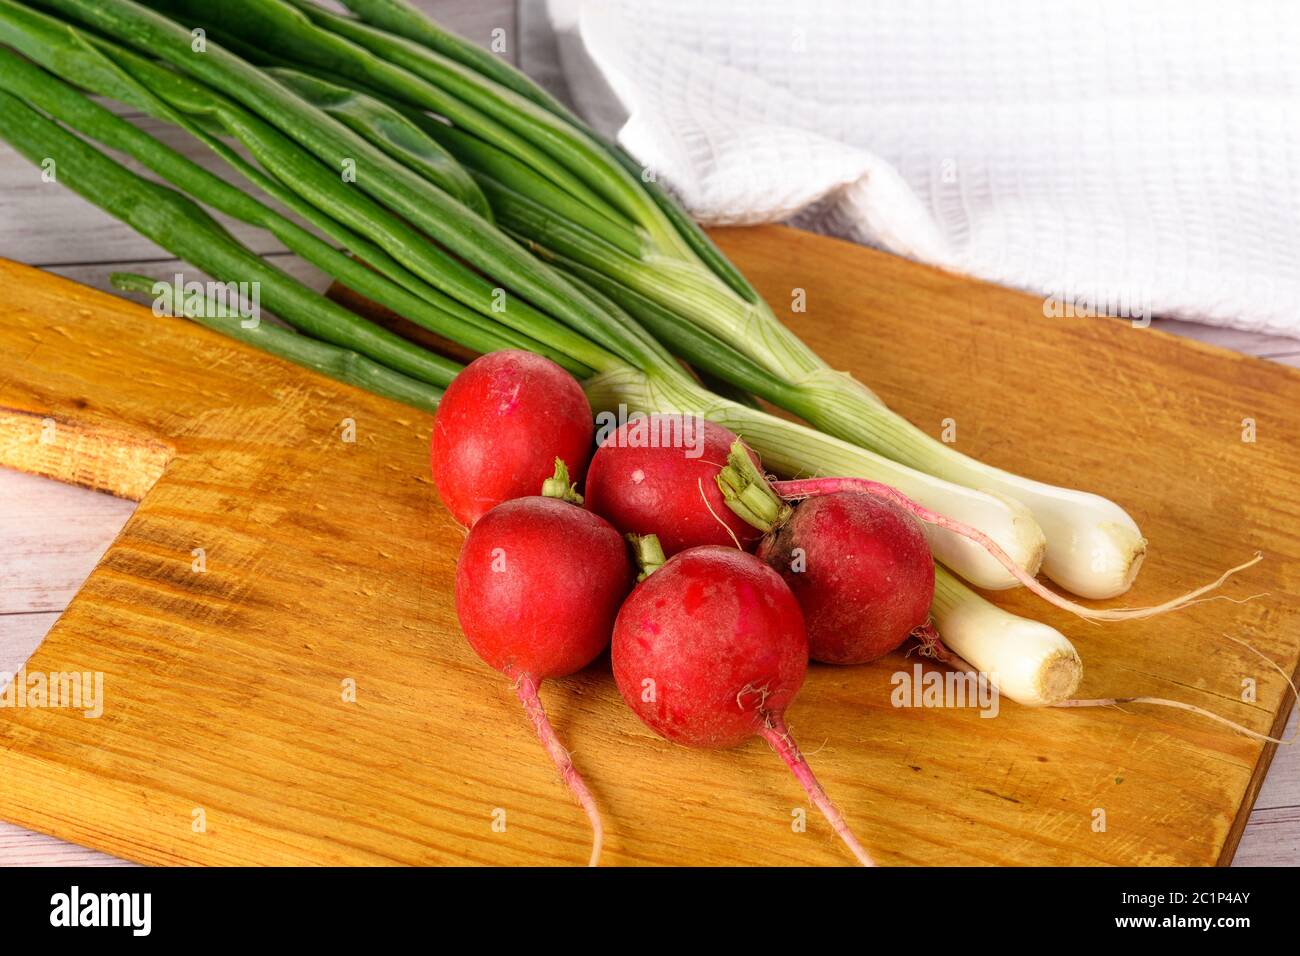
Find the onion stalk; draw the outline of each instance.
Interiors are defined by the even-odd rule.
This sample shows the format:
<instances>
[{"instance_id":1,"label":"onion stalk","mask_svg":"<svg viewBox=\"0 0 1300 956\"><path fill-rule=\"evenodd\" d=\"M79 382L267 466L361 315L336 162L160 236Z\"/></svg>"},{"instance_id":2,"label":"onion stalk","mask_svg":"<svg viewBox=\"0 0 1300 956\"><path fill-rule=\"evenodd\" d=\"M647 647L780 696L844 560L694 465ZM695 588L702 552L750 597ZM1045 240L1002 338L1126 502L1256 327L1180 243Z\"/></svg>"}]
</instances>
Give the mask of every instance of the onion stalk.
<instances>
[{"instance_id":1,"label":"onion stalk","mask_svg":"<svg viewBox=\"0 0 1300 956\"><path fill-rule=\"evenodd\" d=\"M175 288L170 282L160 282L142 275L129 273L113 273L109 276L113 286L119 290L155 296L168 314L185 317L229 337L339 381L425 411L435 411L443 390L398 373L355 352L337 347L268 322L260 322L249 328L237 311L207 296L197 310L176 301Z\"/></svg>"},{"instance_id":2,"label":"onion stalk","mask_svg":"<svg viewBox=\"0 0 1300 956\"><path fill-rule=\"evenodd\" d=\"M467 131L461 142L485 155L500 151L594 208L617 231L619 213L647 231L654 247L639 257L480 171L477 177L509 231L556 248L557 253L605 275L689 321L687 335L704 328L792 386L777 398L824 431L906 461L893 446L869 440L871 416L897 419L870 392L846 376L833 373L759 302L749 302L701 262L654 202L594 138L497 83L411 41L302 3L291 5L271 0L234 0L220 26L252 43L268 45L276 55L342 75L419 109L434 109ZM616 338L593 314L588 298L554 272L543 274L522 267L516 256L469 248L467 232L446 226L441 214L431 221L421 203L403 202L402 189L427 198L441 193L417 189L418 173L271 78L213 44L202 58L181 46L183 27L122 0L92 6L88 0L41 0L139 48L150 51L217 87L283 129L318 158L354 153L386 174L358 181L361 188L479 267L506 277L529 300L644 372L648 357L634 337ZM187 0L160 1L153 5L196 18L206 12ZM996 587L1013 586L1013 579L988 574L988 566L975 583ZM704 371L737 385L734 368L721 363ZM597 202L552 168L556 163L599 196ZM991 489L1020 512L1015 496ZM401 190L394 194L389 175L396 176Z\"/></svg>"},{"instance_id":3,"label":"onion stalk","mask_svg":"<svg viewBox=\"0 0 1300 956\"><path fill-rule=\"evenodd\" d=\"M1133 519L1115 503L1093 494L1048 485L985 465L932 438L885 406L866 386L826 365L763 305L744 302L706 271L694 264L652 255L632 256L569 221L554 217L543 204L479 172L478 179L503 226L538 243L556 257L604 276L615 286L606 291L620 303L638 295L691 325L664 329L658 334L675 350L689 351L701 330L726 343L736 343L747 357L787 385L788 392L770 399L805 418L824 431L951 482L1021 502L1040 524L1047 543L1043 572L1066 589L1086 597L1101 598L1119 595L1130 588L1145 555L1146 543ZM737 376L733 365L719 363L708 370L735 383Z\"/></svg>"},{"instance_id":4,"label":"onion stalk","mask_svg":"<svg viewBox=\"0 0 1300 956\"><path fill-rule=\"evenodd\" d=\"M444 29L405 0L345 0L344 5L361 21L420 44L531 101L556 117L585 132L601 143L608 155L641 183L646 192L698 259L745 301L757 304L761 299L746 278L721 252L708 236L634 159L617 145L600 138L566 107L526 75L504 60Z\"/></svg>"},{"instance_id":5,"label":"onion stalk","mask_svg":"<svg viewBox=\"0 0 1300 956\"><path fill-rule=\"evenodd\" d=\"M1032 573L1041 557L1041 541L1032 521L1013 505L915 473L874 454L709 393L683 374L663 348L616 306L577 285L569 286L589 311L601 314L599 332L605 341L619 344L621 354L610 353L575 330L522 304L512 304L498 319L560 351L572 349L578 359L627 383L636 383L637 394L625 390L623 404L640 411L676 410L705 413L749 438L776 467L790 474L823 473L850 474L903 486L910 494L982 527ZM74 77L97 91L125 93L147 109L172 120L180 112L208 117L235 134L271 172L271 176L240 168L256 182L282 196L289 185L305 200L331 201L331 212L344 218L375 246L396 236L392 251L428 279L462 295L467 273L440 259L429 267L421 250L435 248L403 234L401 222L359 191L341 184L299 146L276 134L270 126L197 82L162 69L125 50L113 49L106 57L93 50L64 60L92 61ZM939 532L934 537L937 552L983 586L1005 586L1013 580L989 557L959 538ZM458 341L465 341L465 328L428 316L432 329ZM39 56L49 52L15 26L4 35L26 40L25 51ZM220 200L221 188L190 174L186 184ZM126 24L110 22L121 36L137 40L135 31ZM179 167L154 164L165 175L179 175ZM348 231L335 232L341 239L356 244ZM328 217L315 220L328 230L332 225ZM211 147L215 138L199 132ZM597 379L606 388L614 378ZM153 159L142 147L138 154ZM234 73L253 69L242 65ZM550 268L532 258L540 269Z\"/></svg>"},{"instance_id":6,"label":"onion stalk","mask_svg":"<svg viewBox=\"0 0 1300 956\"><path fill-rule=\"evenodd\" d=\"M395 302L336 261L325 265L307 253L283 223L272 229L262 212L249 219L247 202L234 206L224 183L203 189L192 174L179 183L174 160L161 167L157 149L141 149L137 138L113 130L114 141L100 140L130 153L163 176L233 216L270 228L284 243L335 276L347 276L349 285L381 304L476 351L515 346L540 352L580 376L617 363L620 359L515 297L504 310L496 310L497 290L487 279L450 257L404 221L344 182L276 129L206 87L99 38L89 38L64 23L0 0L0 37L37 62L96 93L120 100L188 130L243 176L406 290L473 327L481 336L464 327L434 328L422 319L429 313L409 303ZM259 170L202 127L203 120L235 137L267 171ZM98 139L104 134L108 121L96 121L94 127L77 126ZM18 81L33 82L10 63L5 70Z\"/></svg>"},{"instance_id":7,"label":"onion stalk","mask_svg":"<svg viewBox=\"0 0 1300 956\"><path fill-rule=\"evenodd\" d=\"M946 661L951 666L986 676L1004 695L1025 706L1066 708L1119 707L1126 705L1152 705L1196 714L1253 738L1274 743L1289 744L1295 741L1270 736L1202 707L1174 699L1145 695L1137 696L1079 699L1073 697L1082 677L1082 662L1070 641L1046 624L1016 616L983 600L942 567L936 565L935 592L930 612L946 646L960 658ZM1225 634L1228 639L1243 645L1280 673L1295 695L1296 687L1289 675L1270 659L1244 642Z\"/></svg>"},{"instance_id":8,"label":"onion stalk","mask_svg":"<svg viewBox=\"0 0 1300 956\"><path fill-rule=\"evenodd\" d=\"M692 254L677 230L629 173L619 165L610 162L600 143L582 128L562 120L513 91L420 44L382 31L350 17L340 16L309 3L293 3L314 24L365 49L403 69L505 127L568 169L628 218L640 225L666 253L685 258ZM241 9L266 8L278 0L233 0ZM451 112L433 106L455 124L476 131Z\"/></svg>"},{"instance_id":9,"label":"onion stalk","mask_svg":"<svg viewBox=\"0 0 1300 956\"><path fill-rule=\"evenodd\" d=\"M154 55L235 100L292 139L330 169L338 170L341 164L354 164L356 190L403 216L453 254L483 272L506 282L529 302L541 308L611 352L635 363L647 362L643 341L607 316L557 272L530 255L500 231L346 126L217 44L209 43L201 55L191 51L192 34L179 24L129 0L40 0L41 5L72 17L140 51ZM267 2L250 6L279 9L285 5ZM296 187L295 180L281 178L287 186Z\"/></svg>"},{"instance_id":10,"label":"onion stalk","mask_svg":"<svg viewBox=\"0 0 1300 956\"><path fill-rule=\"evenodd\" d=\"M388 280L379 270L402 273L401 267L375 246L339 227L332 230L358 255L377 264L375 270L342 253L297 224L203 168L28 61L0 48L0 87L32 103L38 103L47 114L109 147L127 154L178 188L203 197L209 205L239 220L267 229L289 248L328 274L335 276L360 293L431 331L440 332L450 326L457 331L451 336L477 352L517 347L547 353L577 375L590 374L590 369L534 341L491 322L481 321L472 312L408 274L401 274L402 284ZM285 195L278 183L262 175L231 150L221 146L222 155L255 184L273 194ZM403 285L420 287L421 295L410 293ZM302 210L313 220L314 206Z\"/></svg>"},{"instance_id":11,"label":"onion stalk","mask_svg":"<svg viewBox=\"0 0 1300 956\"><path fill-rule=\"evenodd\" d=\"M461 368L457 363L420 348L313 291L249 251L197 205L183 195L135 175L8 93L0 90L0 137L38 166L47 157L59 157L61 181L88 200L100 206L170 252L224 281L246 281L259 283L260 297L276 315L312 336L366 356L409 377L438 386L446 386Z\"/></svg>"},{"instance_id":12,"label":"onion stalk","mask_svg":"<svg viewBox=\"0 0 1300 956\"><path fill-rule=\"evenodd\" d=\"M283 195L288 180L307 196L337 199L336 209L358 209L348 223L368 232L377 244L401 227L364 197L332 180L296 147L261 122L198 83L160 69L123 50L112 50L112 64L105 66L106 57L82 50L82 59L93 59L91 66L80 69L76 78L103 92L126 92L139 104L166 118L176 119L177 107L212 118L237 135L262 162L280 175L272 178L241 167L257 184ZM721 399L694 385L651 338L647 337L637 343L644 362L656 370L657 389L675 388L679 410L706 410L741 430L775 460L784 435L798 435L809 446L799 451L787 450L782 460L791 473L830 470L840 473L862 474L883 481L900 482L927 499L958 497L972 520L982 524L1030 569L1036 566L1041 549L1031 523L998 501L900 469L887 460L782 421L741 404ZM241 212L222 184L209 181L181 162L161 163L158 143L151 149L106 121L112 145L124 146L164 175L182 179L184 184L237 214ZM938 541L939 552L982 584L1005 585L1005 574L984 556L985 568L966 560L964 545ZM611 339L633 341L640 328L616 306L587 298L601 310ZM623 381L651 382L644 372L606 353L590 354L591 344L583 341L582 357L624 375ZM566 327L541 317L522 328L557 347L572 347L575 334L558 338L553 333ZM308 244L259 206L254 216L286 238L299 240L298 249L308 251ZM458 341L464 341L466 328L441 326L431 315L429 327ZM339 273L342 263L327 249L316 249L317 261ZM653 395L642 394L633 407L645 411L657 411ZM501 322L517 321L519 308L505 311ZM42 54L41 43L25 43L28 52ZM428 278L445 281L445 274L429 268ZM134 33L118 24L118 33L131 38ZM335 232L345 241L356 242L347 232ZM159 108L159 98L167 97L167 108ZM7 31L6 37L18 37L17 29ZM316 220L328 229L330 221ZM405 252L400 242L394 251Z\"/></svg>"}]
</instances>

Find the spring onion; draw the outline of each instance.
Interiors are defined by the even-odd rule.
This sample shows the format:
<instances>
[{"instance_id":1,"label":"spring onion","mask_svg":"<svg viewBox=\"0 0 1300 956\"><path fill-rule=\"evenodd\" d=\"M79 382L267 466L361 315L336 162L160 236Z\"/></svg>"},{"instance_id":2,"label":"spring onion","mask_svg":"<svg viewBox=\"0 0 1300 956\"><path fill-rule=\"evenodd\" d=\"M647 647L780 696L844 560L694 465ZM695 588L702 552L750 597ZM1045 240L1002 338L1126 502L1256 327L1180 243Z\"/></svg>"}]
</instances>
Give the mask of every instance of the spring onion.
<instances>
[{"instance_id":1,"label":"spring onion","mask_svg":"<svg viewBox=\"0 0 1300 956\"><path fill-rule=\"evenodd\" d=\"M344 5L361 21L420 44L534 103L558 118L599 140L609 156L639 182L696 257L745 301L757 304L761 299L748 281L722 253L708 236L631 156L615 144L601 140L567 108L523 73L502 59L442 28L405 0L346 0Z\"/></svg>"},{"instance_id":2,"label":"spring onion","mask_svg":"<svg viewBox=\"0 0 1300 956\"><path fill-rule=\"evenodd\" d=\"M541 316L524 301L513 301L505 312L493 311L497 295L493 284L450 257L398 217L346 184L272 127L207 88L97 37L88 42L78 30L4 0L0 0L0 38L37 62L96 93L122 100L190 131L234 169L397 284L472 327L435 328L424 321L426 311L385 300L385 296L359 283L354 288L408 317L477 351L512 346L541 352L579 376L616 362L614 357L562 325ZM202 120L233 135L272 175L261 172L201 126ZM246 212L230 206L222 194L205 191L196 195L247 222ZM152 164L153 149L140 156L128 141L115 144L170 179L172 174ZM275 235L302 255L303 251L282 228ZM332 276L345 274L320 263ZM545 334L540 345L529 333ZM475 312L491 319L476 322Z\"/></svg>"},{"instance_id":3,"label":"spring onion","mask_svg":"<svg viewBox=\"0 0 1300 956\"><path fill-rule=\"evenodd\" d=\"M398 373L355 352L320 341L268 322L246 325L237 310L231 310L227 304L207 296L196 308L191 302L178 302L174 284L131 273L111 273L110 278L113 287L123 291L152 296L168 314L182 316L237 340L331 378L426 411L435 410L443 390Z\"/></svg>"},{"instance_id":4,"label":"spring onion","mask_svg":"<svg viewBox=\"0 0 1300 956\"><path fill-rule=\"evenodd\" d=\"M437 333L455 327L455 337L476 352L518 347L543 352L539 344L495 325L477 323L473 316L435 290L425 288L427 298L442 304L442 310L350 257L343 254L271 208L214 175L28 61L0 48L0 87L29 102L39 102L45 113L113 149L126 153L171 183L228 215L266 229L309 262L378 303ZM339 229L338 233L354 252L371 261L384 263L387 257L377 248ZM232 151L227 151L231 162L246 172L254 182L274 193L281 192L273 182L258 174ZM583 365L570 370L582 375ZM394 262L388 268L401 269ZM408 275L407 282L419 282Z\"/></svg>"},{"instance_id":5,"label":"spring onion","mask_svg":"<svg viewBox=\"0 0 1300 956\"><path fill-rule=\"evenodd\" d=\"M139 177L6 92L0 90L0 136L38 166L47 157L59 157L60 181L170 252L224 281L240 280L259 283L260 299L278 316L315 337L369 357L405 375L438 386L448 385L461 366L424 350L314 292L248 250L197 205L179 193Z\"/></svg>"},{"instance_id":6,"label":"spring onion","mask_svg":"<svg viewBox=\"0 0 1300 956\"><path fill-rule=\"evenodd\" d=\"M609 318L557 272L536 259L484 220L331 116L308 103L264 73L212 42L201 55L191 51L191 32L167 18L129 0L40 0L41 5L73 17L143 53L152 54L225 94L280 130L332 169L354 169L356 189L401 215L466 262L506 283L524 297L612 352L635 362L646 362L644 343Z\"/></svg>"}]
</instances>

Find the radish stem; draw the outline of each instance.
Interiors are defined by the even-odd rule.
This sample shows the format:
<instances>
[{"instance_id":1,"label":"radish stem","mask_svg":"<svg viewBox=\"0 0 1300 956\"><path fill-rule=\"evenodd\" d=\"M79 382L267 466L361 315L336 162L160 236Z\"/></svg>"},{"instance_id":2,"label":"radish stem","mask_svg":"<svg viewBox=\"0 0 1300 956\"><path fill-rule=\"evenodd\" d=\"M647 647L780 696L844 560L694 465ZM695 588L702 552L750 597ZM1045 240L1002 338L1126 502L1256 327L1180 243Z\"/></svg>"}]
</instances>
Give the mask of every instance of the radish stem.
<instances>
[{"instance_id":1,"label":"radish stem","mask_svg":"<svg viewBox=\"0 0 1300 956\"><path fill-rule=\"evenodd\" d=\"M863 866L872 867L876 864L852 832L840 812L823 789L801 753L781 715L777 713L765 712L765 726L759 732L785 762L812 802L828 821L835 832Z\"/></svg>"},{"instance_id":2,"label":"radish stem","mask_svg":"<svg viewBox=\"0 0 1300 956\"><path fill-rule=\"evenodd\" d=\"M571 482L567 464L562 458L555 457L555 469L553 475L542 482L541 496L556 498L579 506L583 504L583 496L577 492L577 485Z\"/></svg>"},{"instance_id":3,"label":"radish stem","mask_svg":"<svg viewBox=\"0 0 1300 956\"><path fill-rule=\"evenodd\" d=\"M638 569L637 582L643 581L666 563L667 558L657 535L653 534L643 535L629 533L624 536L632 548Z\"/></svg>"},{"instance_id":4,"label":"radish stem","mask_svg":"<svg viewBox=\"0 0 1300 956\"><path fill-rule=\"evenodd\" d=\"M585 811L593 830L593 840L588 866L593 867L598 865L603 843L603 829L601 817L595 800L572 762L570 753L559 741L546 715L538 694L536 685L529 674L521 673L515 684L516 693L535 729L538 737L560 773L562 779L581 808Z\"/></svg>"}]
</instances>

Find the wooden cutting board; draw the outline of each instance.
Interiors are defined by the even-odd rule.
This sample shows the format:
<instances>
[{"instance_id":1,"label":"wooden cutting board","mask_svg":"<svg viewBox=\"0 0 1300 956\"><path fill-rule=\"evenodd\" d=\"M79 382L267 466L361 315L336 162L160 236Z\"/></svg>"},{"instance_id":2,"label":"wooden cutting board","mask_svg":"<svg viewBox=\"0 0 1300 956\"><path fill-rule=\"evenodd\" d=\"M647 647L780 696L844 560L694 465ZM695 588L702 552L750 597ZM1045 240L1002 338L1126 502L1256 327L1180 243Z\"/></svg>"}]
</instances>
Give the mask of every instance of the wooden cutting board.
<instances>
[{"instance_id":1,"label":"wooden cutting board","mask_svg":"<svg viewBox=\"0 0 1300 956\"><path fill-rule=\"evenodd\" d=\"M452 599L453 569L462 534L438 505L426 471L431 418L286 365L199 328L10 262L0 265L0 464L138 499L140 506L28 666L29 672L102 671L105 703L98 720L64 709L0 709L0 818L142 862L224 864L583 863L589 841L584 819L560 785L503 679L476 660L457 632ZM799 231L764 228L719 232L720 244L810 343L935 435L953 418L960 449L1040 479L1091 489L1123 502L1150 537L1150 558L1128 602L1147 603L1205 581L1260 549L1268 558L1223 592L1248 603L1217 601L1149 622L1096 626L1059 614L1023 595L998 595L998 602L1049 621L1073 637L1086 663L1082 696L1151 695L1183 699L1276 735L1291 704L1283 678L1224 634L1245 639L1292 674L1300 652L1299 373L1110 319L1045 319L1041 301ZM1161 708L1030 710L1004 700L995 720L970 709L893 708L891 675L915 664L898 653L867 668L814 667L788 718L822 780L862 838L886 864L1211 864L1230 860L1272 749L1191 714ZM666 864L843 864L849 859L815 811L797 833L801 791L761 741L730 752L693 752L655 739L620 702L604 658L577 676L545 686L542 697L607 815L607 862ZM800 288L808 311L788 315ZM1243 701L1243 681L1255 681L1255 701Z\"/></svg>"}]
</instances>

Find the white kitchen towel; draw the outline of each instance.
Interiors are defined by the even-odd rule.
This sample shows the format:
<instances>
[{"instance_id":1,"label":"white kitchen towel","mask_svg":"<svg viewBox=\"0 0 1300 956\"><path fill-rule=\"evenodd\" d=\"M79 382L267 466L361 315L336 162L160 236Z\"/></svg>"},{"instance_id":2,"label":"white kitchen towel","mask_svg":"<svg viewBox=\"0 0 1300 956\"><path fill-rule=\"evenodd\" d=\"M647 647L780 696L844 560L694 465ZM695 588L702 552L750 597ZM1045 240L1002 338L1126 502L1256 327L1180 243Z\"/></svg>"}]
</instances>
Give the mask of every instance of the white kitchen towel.
<instances>
[{"instance_id":1,"label":"white kitchen towel","mask_svg":"<svg viewBox=\"0 0 1300 956\"><path fill-rule=\"evenodd\" d=\"M524 11L523 65L545 76L549 49L580 113L622 142L705 223L791 222L1042 295L1048 314L1163 315L1281 335L1300 335L1300 5L1296 0L1081 0L974 2L967 0L654 0L538 0ZM537 39L535 25L548 19L555 36Z\"/></svg>"}]
</instances>

